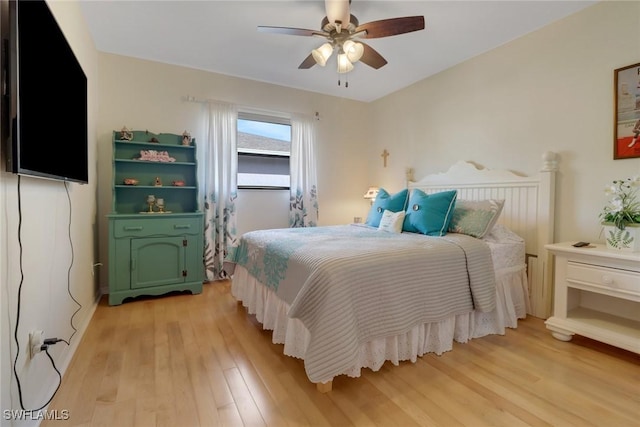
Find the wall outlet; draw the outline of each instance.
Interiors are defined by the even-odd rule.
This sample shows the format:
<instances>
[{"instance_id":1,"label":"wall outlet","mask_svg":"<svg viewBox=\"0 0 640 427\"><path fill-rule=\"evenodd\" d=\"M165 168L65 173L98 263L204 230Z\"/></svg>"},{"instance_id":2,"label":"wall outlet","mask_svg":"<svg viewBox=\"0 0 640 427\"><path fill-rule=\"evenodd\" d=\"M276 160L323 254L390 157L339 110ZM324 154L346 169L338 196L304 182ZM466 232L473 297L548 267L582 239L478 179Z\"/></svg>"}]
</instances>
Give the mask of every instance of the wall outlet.
<instances>
[{"instance_id":1,"label":"wall outlet","mask_svg":"<svg viewBox=\"0 0 640 427\"><path fill-rule=\"evenodd\" d=\"M29 342L30 358L32 358L41 351L41 348L44 343L44 332L37 330L30 332L29 337Z\"/></svg>"}]
</instances>

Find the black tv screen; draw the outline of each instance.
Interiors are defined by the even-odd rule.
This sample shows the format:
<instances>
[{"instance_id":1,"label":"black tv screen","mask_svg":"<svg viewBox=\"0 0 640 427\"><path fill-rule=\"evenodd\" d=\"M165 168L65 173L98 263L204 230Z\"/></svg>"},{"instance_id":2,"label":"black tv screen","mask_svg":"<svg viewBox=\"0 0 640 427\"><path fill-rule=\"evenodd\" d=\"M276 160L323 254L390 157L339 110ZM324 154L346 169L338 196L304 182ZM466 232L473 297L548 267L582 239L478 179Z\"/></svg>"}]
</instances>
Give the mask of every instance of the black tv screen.
<instances>
[{"instance_id":1,"label":"black tv screen","mask_svg":"<svg viewBox=\"0 0 640 427\"><path fill-rule=\"evenodd\" d=\"M17 0L9 3L10 20L9 55L10 134L8 140L7 170L22 175L84 183L88 183L87 78L46 2L42 0Z\"/></svg>"}]
</instances>

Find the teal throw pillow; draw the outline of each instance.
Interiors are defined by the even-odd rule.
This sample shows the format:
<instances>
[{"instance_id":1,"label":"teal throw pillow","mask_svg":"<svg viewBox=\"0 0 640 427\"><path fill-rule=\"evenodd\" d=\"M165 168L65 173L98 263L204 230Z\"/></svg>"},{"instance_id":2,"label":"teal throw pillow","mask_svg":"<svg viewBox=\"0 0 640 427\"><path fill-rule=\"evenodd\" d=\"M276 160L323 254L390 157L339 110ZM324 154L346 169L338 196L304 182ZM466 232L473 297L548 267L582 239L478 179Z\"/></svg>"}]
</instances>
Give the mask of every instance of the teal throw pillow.
<instances>
[{"instance_id":1,"label":"teal throw pillow","mask_svg":"<svg viewBox=\"0 0 640 427\"><path fill-rule=\"evenodd\" d=\"M404 211L406 205L408 193L408 189L402 190L392 195L385 190L381 188L378 193L376 198L370 210L365 223L370 226L375 227L379 227L380 221L385 210L388 210L394 212Z\"/></svg>"},{"instance_id":2,"label":"teal throw pillow","mask_svg":"<svg viewBox=\"0 0 640 427\"><path fill-rule=\"evenodd\" d=\"M431 236L442 236L446 235L454 211L457 194L457 190L444 191L427 195L426 193L418 189L414 189L410 196L403 225L403 231L425 234Z\"/></svg>"}]
</instances>

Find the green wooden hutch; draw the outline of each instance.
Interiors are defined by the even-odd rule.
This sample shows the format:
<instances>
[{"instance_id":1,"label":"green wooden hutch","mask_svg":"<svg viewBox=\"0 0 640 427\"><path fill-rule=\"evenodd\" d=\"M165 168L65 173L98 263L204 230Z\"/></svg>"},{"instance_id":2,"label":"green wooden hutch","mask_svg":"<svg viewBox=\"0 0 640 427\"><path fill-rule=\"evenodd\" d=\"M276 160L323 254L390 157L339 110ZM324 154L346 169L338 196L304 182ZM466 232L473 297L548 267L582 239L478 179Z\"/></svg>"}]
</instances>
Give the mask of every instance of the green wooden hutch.
<instances>
[{"instance_id":1,"label":"green wooden hutch","mask_svg":"<svg viewBox=\"0 0 640 427\"><path fill-rule=\"evenodd\" d=\"M204 237L203 232L203 213L199 210L198 197L197 150L195 140L178 134L154 134L147 131L122 131L113 131L113 176L111 213L107 215L109 226L109 305L120 305L126 298L144 295L160 295L173 291L189 291L194 294L201 293L205 277L203 258Z\"/></svg>"}]
</instances>

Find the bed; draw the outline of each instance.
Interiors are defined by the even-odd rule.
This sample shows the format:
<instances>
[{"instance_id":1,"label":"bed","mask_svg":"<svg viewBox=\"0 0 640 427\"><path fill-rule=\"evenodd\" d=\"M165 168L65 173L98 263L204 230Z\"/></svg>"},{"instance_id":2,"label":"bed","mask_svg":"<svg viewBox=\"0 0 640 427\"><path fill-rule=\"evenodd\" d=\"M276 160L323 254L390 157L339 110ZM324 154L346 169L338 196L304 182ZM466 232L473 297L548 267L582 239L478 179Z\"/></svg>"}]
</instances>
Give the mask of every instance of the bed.
<instances>
[{"instance_id":1,"label":"bed","mask_svg":"<svg viewBox=\"0 0 640 427\"><path fill-rule=\"evenodd\" d=\"M376 371L387 361L397 365L401 361L415 362L425 353L441 354L452 349L454 341L462 343L491 334L504 334L506 328L517 328L517 320L529 314L546 317L550 304L548 257L543 245L552 241L553 219L553 190L556 160L554 153L545 153L542 171L538 177L524 177L505 170L482 169L469 162L458 162L446 172L427 176L419 182L407 182L407 194L418 193L436 197L449 192L455 193L455 206L501 200L498 221L480 238L459 232L436 236L407 232L386 232L367 224L353 224L308 228L253 231L242 235L231 286L232 295L272 334L272 342L284 345L284 354L304 360L307 377L323 392L331 390L333 378L339 375L359 377L363 367Z\"/></svg>"}]
</instances>

